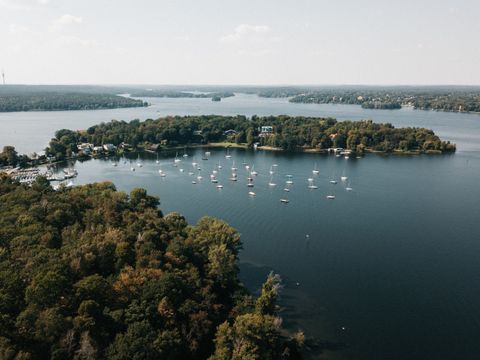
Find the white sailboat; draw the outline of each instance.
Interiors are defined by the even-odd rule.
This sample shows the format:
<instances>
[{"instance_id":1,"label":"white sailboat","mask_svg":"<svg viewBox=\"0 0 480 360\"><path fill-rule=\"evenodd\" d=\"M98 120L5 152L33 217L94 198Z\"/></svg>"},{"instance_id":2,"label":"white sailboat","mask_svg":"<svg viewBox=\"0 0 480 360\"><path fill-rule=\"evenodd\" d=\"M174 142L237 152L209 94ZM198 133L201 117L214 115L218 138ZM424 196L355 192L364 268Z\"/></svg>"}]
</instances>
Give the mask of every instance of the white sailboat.
<instances>
[{"instance_id":1,"label":"white sailboat","mask_svg":"<svg viewBox=\"0 0 480 360\"><path fill-rule=\"evenodd\" d=\"M174 163L179 163L181 161L178 157L178 152L176 152L176 157L175 155Z\"/></svg>"},{"instance_id":2,"label":"white sailboat","mask_svg":"<svg viewBox=\"0 0 480 360\"><path fill-rule=\"evenodd\" d=\"M275 187L277 184L273 182L273 174L271 174L270 180L268 184L270 187Z\"/></svg>"},{"instance_id":3,"label":"white sailboat","mask_svg":"<svg viewBox=\"0 0 480 360\"><path fill-rule=\"evenodd\" d=\"M308 188L311 189L318 189L318 185L317 187L314 183L314 179L313 178L309 178L308 181L309 183Z\"/></svg>"},{"instance_id":4,"label":"white sailboat","mask_svg":"<svg viewBox=\"0 0 480 360\"><path fill-rule=\"evenodd\" d=\"M317 163L315 163L314 170L313 168L312 172L314 175L318 175L319 174L319 170L317 168Z\"/></svg>"},{"instance_id":5,"label":"white sailboat","mask_svg":"<svg viewBox=\"0 0 480 360\"><path fill-rule=\"evenodd\" d=\"M353 189L351 186L350 181L348 181L347 186L345 188L346 191L352 191Z\"/></svg>"},{"instance_id":6,"label":"white sailboat","mask_svg":"<svg viewBox=\"0 0 480 360\"><path fill-rule=\"evenodd\" d=\"M232 157L229 152L229 148L227 148L227 155L226 153L225 158L230 159Z\"/></svg>"}]
</instances>

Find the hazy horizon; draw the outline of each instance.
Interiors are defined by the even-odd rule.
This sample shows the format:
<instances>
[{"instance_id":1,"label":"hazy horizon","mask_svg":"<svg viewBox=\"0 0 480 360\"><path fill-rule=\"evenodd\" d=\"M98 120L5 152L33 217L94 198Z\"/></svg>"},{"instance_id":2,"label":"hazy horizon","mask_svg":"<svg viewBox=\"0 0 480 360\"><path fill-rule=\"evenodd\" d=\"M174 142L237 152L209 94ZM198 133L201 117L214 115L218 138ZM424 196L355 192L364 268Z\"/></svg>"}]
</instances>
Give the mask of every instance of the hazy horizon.
<instances>
[{"instance_id":1,"label":"hazy horizon","mask_svg":"<svg viewBox=\"0 0 480 360\"><path fill-rule=\"evenodd\" d=\"M475 41L480 29L477 15L480 11L480 3L472 0L408 1L390 3L374 0L336 2L300 0L295 3L275 0L232 2L209 0L198 2L191 0L140 1L135 4L126 0L111 1L39 0L0 0L0 69L5 70L6 84L76 85L221 86L480 86L480 49Z\"/></svg>"}]
</instances>

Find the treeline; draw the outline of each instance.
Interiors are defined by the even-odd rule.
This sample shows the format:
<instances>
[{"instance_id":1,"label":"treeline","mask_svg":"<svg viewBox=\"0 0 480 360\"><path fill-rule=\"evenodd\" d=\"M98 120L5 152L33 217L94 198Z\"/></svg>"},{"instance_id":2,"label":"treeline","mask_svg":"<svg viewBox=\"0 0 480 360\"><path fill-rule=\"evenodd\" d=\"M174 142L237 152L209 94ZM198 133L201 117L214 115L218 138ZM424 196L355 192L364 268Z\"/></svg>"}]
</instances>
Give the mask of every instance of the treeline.
<instances>
[{"instance_id":1,"label":"treeline","mask_svg":"<svg viewBox=\"0 0 480 360\"><path fill-rule=\"evenodd\" d=\"M205 144L215 142L232 142L251 146L256 142L263 145L281 148L288 151L295 151L303 149L327 149L333 147L340 147L362 153L368 150L389 152L398 151L407 151L426 152L431 150L446 152L455 151L455 145L441 140L433 131L422 128L396 128L390 124L378 124L369 120L361 121L339 121L329 118L296 117L284 116L253 117L249 119L244 116L201 116L169 117L141 122L136 120L130 122L114 121L93 126L84 131L59 130L46 149L46 154L59 158L68 157L77 152L77 144L86 142L98 145L111 143L118 146L124 143L137 147L147 144L159 144L165 148L182 145ZM262 132L262 126L272 126L273 132Z\"/></svg>"},{"instance_id":2,"label":"treeline","mask_svg":"<svg viewBox=\"0 0 480 360\"><path fill-rule=\"evenodd\" d=\"M230 97L234 96L234 93L226 91L224 92L205 92L195 93L186 91L168 90L137 90L131 92L129 96L136 97L155 97L178 98L223 98Z\"/></svg>"},{"instance_id":3,"label":"treeline","mask_svg":"<svg viewBox=\"0 0 480 360\"><path fill-rule=\"evenodd\" d=\"M429 89L421 88L394 88L382 89L368 88L350 89L334 88L332 89L309 91L292 95L289 101L294 103L341 104L353 104L360 105L364 108L373 109L398 109L404 106L409 106L416 109L429 110L463 112L480 112L480 90L476 89L464 88L457 89L433 88Z\"/></svg>"},{"instance_id":4,"label":"treeline","mask_svg":"<svg viewBox=\"0 0 480 360\"><path fill-rule=\"evenodd\" d=\"M27 111L44 111L67 110L89 110L147 106L148 104L140 100L109 94L87 93L83 92L73 93L34 91L36 92L0 93L0 112Z\"/></svg>"},{"instance_id":5,"label":"treeline","mask_svg":"<svg viewBox=\"0 0 480 360\"><path fill-rule=\"evenodd\" d=\"M280 279L270 274L257 299L252 298L239 281L237 259L242 245L238 232L222 221L211 218L202 218L193 226L188 225L183 216L173 213L164 216L158 208L159 200L136 188L129 194L118 192L112 183L100 183L53 191L46 180L40 177L29 187L0 176L0 356L1 360L94 359L128 360L133 359L297 359L304 339L302 332L288 337L282 330L276 303Z\"/></svg>"}]
</instances>

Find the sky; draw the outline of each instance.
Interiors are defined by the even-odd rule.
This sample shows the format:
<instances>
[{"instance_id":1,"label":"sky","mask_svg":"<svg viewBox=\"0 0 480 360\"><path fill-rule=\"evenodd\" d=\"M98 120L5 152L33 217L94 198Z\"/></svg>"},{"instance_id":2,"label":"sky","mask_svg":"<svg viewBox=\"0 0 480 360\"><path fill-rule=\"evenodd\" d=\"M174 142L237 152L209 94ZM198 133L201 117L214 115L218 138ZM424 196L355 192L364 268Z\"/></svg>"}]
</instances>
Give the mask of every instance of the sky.
<instances>
[{"instance_id":1,"label":"sky","mask_svg":"<svg viewBox=\"0 0 480 360\"><path fill-rule=\"evenodd\" d=\"M443 84L480 85L480 0L404 0L400 1L352 0L134 0L0 0L0 69L4 70L6 83L39 84L203 84L292 85L362 84L373 85L422 84L426 85Z\"/></svg>"}]
</instances>

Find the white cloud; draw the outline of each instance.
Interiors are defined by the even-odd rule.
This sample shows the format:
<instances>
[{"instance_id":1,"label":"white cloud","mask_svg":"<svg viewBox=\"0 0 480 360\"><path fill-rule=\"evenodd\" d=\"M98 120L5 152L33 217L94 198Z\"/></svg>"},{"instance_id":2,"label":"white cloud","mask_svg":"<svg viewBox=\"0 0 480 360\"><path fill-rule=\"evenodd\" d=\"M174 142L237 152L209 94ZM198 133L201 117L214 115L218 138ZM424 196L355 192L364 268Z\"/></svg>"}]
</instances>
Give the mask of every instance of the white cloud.
<instances>
[{"instance_id":1,"label":"white cloud","mask_svg":"<svg viewBox=\"0 0 480 360\"><path fill-rule=\"evenodd\" d=\"M232 42L240 40L249 37L253 35L260 35L269 33L272 29L266 25L260 25L240 24L235 28L233 33L220 37L220 41L225 42Z\"/></svg>"},{"instance_id":2,"label":"white cloud","mask_svg":"<svg viewBox=\"0 0 480 360\"><path fill-rule=\"evenodd\" d=\"M55 21L56 24L64 25L75 24L79 24L83 23L83 18L78 16L74 16L69 14L65 14L63 15L57 19Z\"/></svg>"},{"instance_id":3,"label":"white cloud","mask_svg":"<svg viewBox=\"0 0 480 360\"><path fill-rule=\"evenodd\" d=\"M64 14L58 18L53 21L50 27L50 30L53 31L60 30L64 27L72 25L79 25L83 23L83 18L79 16L75 16L70 14Z\"/></svg>"}]
</instances>

